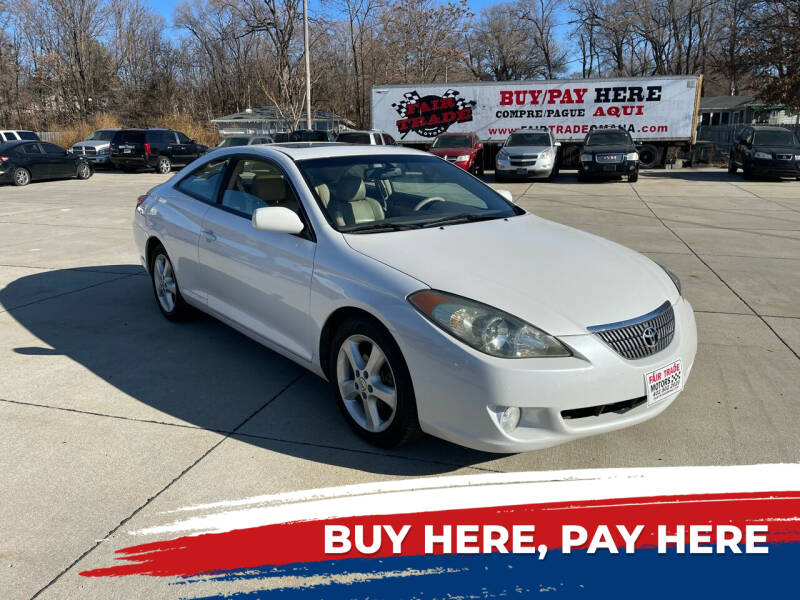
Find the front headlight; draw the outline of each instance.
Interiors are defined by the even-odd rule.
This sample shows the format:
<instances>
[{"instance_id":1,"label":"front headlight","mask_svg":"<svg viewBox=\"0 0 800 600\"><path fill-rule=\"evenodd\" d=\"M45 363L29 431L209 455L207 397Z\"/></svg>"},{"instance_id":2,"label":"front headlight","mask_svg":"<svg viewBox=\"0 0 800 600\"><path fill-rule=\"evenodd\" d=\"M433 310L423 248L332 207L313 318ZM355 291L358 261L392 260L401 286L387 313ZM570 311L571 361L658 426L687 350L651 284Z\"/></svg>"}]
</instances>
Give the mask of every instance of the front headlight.
<instances>
[{"instance_id":1,"label":"front headlight","mask_svg":"<svg viewBox=\"0 0 800 600\"><path fill-rule=\"evenodd\" d=\"M497 158L501 160L508 160L509 156L508 152L504 149L502 149L497 153Z\"/></svg>"},{"instance_id":2,"label":"front headlight","mask_svg":"<svg viewBox=\"0 0 800 600\"><path fill-rule=\"evenodd\" d=\"M680 295L682 294L682 291L680 279L672 272L664 266L658 263L657 263L666 273L674 283Z\"/></svg>"},{"instance_id":3,"label":"front headlight","mask_svg":"<svg viewBox=\"0 0 800 600\"><path fill-rule=\"evenodd\" d=\"M637 152L633 152L626 154L626 160L631 161L637 161L639 160L639 156Z\"/></svg>"},{"instance_id":4,"label":"front headlight","mask_svg":"<svg viewBox=\"0 0 800 600\"><path fill-rule=\"evenodd\" d=\"M769 153L761 152L755 152L753 157L760 159L771 159L772 157L773 156Z\"/></svg>"},{"instance_id":5,"label":"front headlight","mask_svg":"<svg viewBox=\"0 0 800 600\"><path fill-rule=\"evenodd\" d=\"M467 161L470 159L470 155L460 155L456 157L456 162L462 162Z\"/></svg>"},{"instance_id":6,"label":"front headlight","mask_svg":"<svg viewBox=\"0 0 800 600\"><path fill-rule=\"evenodd\" d=\"M541 330L515 317L497 309L468 299L438 291L424 290L408 296L409 302L436 325L466 344L480 351L495 357L508 358L561 357L571 356L571 352L560 341Z\"/></svg>"},{"instance_id":7,"label":"front headlight","mask_svg":"<svg viewBox=\"0 0 800 600\"><path fill-rule=\"evenodd\" d=\"M794 156L794 160L796 161L800 161L800 154L798 154Z\"/></svg>"},{"instance_id":8,"label":"front headlight","mask_svg":"<svg viewBox=\"0 0 800 600\"><path fill-rule=\"evenodd\" d=\"M583 153L585 154L581 154L580 160L583 162L592 162L594 156L590 153Z\"/></svg>"}]
</instances>

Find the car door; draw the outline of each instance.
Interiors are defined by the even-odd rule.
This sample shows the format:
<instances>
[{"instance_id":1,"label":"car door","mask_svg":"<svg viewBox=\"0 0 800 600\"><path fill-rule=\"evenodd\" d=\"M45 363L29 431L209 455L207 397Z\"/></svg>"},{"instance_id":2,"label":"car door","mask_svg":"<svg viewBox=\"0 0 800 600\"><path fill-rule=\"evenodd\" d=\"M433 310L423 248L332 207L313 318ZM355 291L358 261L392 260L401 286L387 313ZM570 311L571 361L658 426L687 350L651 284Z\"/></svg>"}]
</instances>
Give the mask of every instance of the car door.
<instances>
[{"instance_id":1,"label":"car door","mask_svg":"<svg viewBox=\"0 0 800 600\"><path fill-rule=\"evenodd\" d=\"M176 151L179 155L178 161L182 164L187 164L198 158L200 154L196 143L183 133L179 132L175 132L177 139Z\"/></svg>"},{"instance_id":2,"label":"car door","mask_svg":"<svg viewBox=\"0 0 800 600\"><path fill-rule=\"evenodd\" d=\"M167 187L162 191L157 210L149 212L146 216L149 228L154 231L164 244L175 267L181 291L185 296L201 304L206 304L205 287L203 283L203 269L199 266L198 259L199 246L206 214L216 202L220 188L225 177L230 160L226 157L217 160L208 161L181 178L172 188Z\"/></svg>"},{"instance_id":3,"label":"car door","mask_svg":"<svg viewBox=\"0 0 800 600\"><path fill-rule=\"evenodd\" d=\"M75 160L67 154L66 150L54 144L42 141L41 145L45 154L49 169L49 177L54 178L61 178L73 176L75 173Z\"/></svg>"},{"instance_id":4,"label":"car door","mask_svg":"<svg viewBox=\"0 0 800 600\"><path fill-rule=\"evenodd\" d=\"M278 165L262 158L242 155L231 168L227 183L219 198L218 205L207 213L199 248L199 261L203 269L203 279L209 309L259 337L305 360L311 360L316 341L313 335L313 323L308 313L311 283L316 245L307 219L291 183ZM260 231L253 228L250 218L256 209L265 206L283 206L297 213L306 224L306 230L298 235Z\"/></svg>"},{"instance_id":5,"label":"car door","mask_svg":"<svg viewBox=\"0 0 800 600\"><path fill-rule=\"evenodd\" d=\"M50 178L51 167L44 152L39 143L28 143L17 146L17 152L20 156L23 162L20 166L27 168L31 174L31 180L41 180Z\"/></svg>"}]
</instances>

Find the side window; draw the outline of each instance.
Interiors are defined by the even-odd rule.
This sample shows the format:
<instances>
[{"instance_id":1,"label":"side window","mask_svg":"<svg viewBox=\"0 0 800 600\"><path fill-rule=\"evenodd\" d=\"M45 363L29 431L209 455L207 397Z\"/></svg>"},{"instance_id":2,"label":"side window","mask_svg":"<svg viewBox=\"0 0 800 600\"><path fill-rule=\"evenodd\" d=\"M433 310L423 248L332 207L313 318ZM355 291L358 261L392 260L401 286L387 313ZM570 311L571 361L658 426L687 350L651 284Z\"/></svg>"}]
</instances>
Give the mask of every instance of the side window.
<instances>
[{"instance_id":1,"label":"side window","mask_svg":"<svg viewBox=\"0 0 800 600\"><path fill-rule=\"evenodd\" d=\"M281 206L293 211L303 218L299 202L281 170L277 166L262 160L241 158L238 162L232 173L229 183L222 197L222 206L249 218L257 208Z\"/></svg>"},{"instance_id":2,"label":"side window","mask_svg":"<svg viewBox=\"0 0 800 600\"><path fill-rule=\"evenodd\" d=\"M384 143L380 134L373 134L373 137L376 145L383 145L383 143Z\"/></svg>"},{"instance_id":3,"label":"side window","mask_svg":"<svg viewBox=\"0 0 800 600\"><path fill-rule=\"evenodd\" d=\"M20 149L27 155L42 155L43 153L42 148L41 150L40 144L26 144Z\"/></svg>"},{"instance_id":4,"label":"side window","mask_svg":"<svg viewBox=\"0 0 800 600\"><path fill-rule=\"evenodd\" d=\"M176 132L177 134L178 139L178 143L183 144L187 144L191 142L190 138L184 134L180 132Z\"/></svg>"},{"instance_id":5,"label":"side window","mask_svg":"<svg viewBox=\"0 0 800 600\"><path fill-rule=\"evenodd\" d=\"M179 182L176 186L178 190L199 200L210 203L215 203L220 184L225 172L225 168L228 163L227 159L223 160L211 161L199 167Z\"/></svg>"},{"instance_id":6,"label":"side window","mask_svg":"<svg viewBox=\"0 0 800 600\"><path fill-rule=\"evenodd\" d=\"M384 144L389 145L395 145L396 143L393 137L387 134L383 134L383 136Z\"/></svg>"},{"instance_id":7,"label":"side window","mask_svg":"<svg viewBox=\"0 0 800 600\"><path fill-rule=\"evenodd\" d=\"M54 144L50 143L41 144L43 148L45 153L50 154L63 154L64 150L58 146Z\"/></svg>"}]
</instances>

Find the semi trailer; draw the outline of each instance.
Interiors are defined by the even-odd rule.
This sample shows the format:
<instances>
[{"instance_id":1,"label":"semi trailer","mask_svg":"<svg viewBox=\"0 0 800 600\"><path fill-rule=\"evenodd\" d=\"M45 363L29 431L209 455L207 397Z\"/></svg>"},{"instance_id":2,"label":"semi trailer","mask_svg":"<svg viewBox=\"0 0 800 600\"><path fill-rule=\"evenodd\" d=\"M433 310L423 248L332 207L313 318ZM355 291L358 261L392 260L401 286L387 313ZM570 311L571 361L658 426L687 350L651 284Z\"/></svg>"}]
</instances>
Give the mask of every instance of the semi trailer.
<instances>
[{"instance_id":1,"label":"semi trailer","mask_svg":"<svg viewBox=\"0 0 800 600\"><path fill-rule=\"evenodd\" d=\"M372 127L387 132L403 144L423 146L431 143L435 137L444 132L475 132L487 150L482 160L489 166L498 148L511 132L521 129L549 129L561 145L560 163L564 166L576 165L581 144L588 132L599 128L620 127L631 133L639 153L641 166L648 168L662 166L671 155L670 149L688 151L695 141L702 75L672 76L424 84L373 85L371 96Z\"/></svg>"}]
</instances>

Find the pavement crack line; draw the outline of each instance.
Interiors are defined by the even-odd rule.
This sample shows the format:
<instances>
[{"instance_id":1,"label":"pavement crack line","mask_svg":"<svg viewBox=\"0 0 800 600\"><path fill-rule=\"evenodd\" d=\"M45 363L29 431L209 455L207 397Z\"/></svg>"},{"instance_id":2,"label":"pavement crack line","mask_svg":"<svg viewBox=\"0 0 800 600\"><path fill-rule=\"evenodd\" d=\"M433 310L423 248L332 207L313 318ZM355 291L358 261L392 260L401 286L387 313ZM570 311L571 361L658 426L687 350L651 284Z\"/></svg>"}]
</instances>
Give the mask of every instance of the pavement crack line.
<instances>
[{"instance_id":1,"label":"pavement crack line","mask_svg":"<svg viewBox=\"0 0 800 600\"><path fill-rule=\"evenodd\" d=\"M780 336L764 317L757 312L754 308L703 259L675 230L665 223L665 221L655 213L646 200L643 199L634 186L631 185L635 194L661 224L669 231L683 244L691 251L693 255L715 275L721 283L725 286L755 315L796 358L800 361L800 354L791 347L784 338Z\"/></svg>"},{"instance_id":2,"label":"pavement crack line","mask_svg":"<svg viewBox=\"0 0 800 600\"><path fill-rule=\"evenodd\" d=\"M184 476L241 428L306 375L307 371L303 370L263 404L240 423L229 433L225 434L223 438L214 444L164 486L126 517L99 540L92 545L32 596L30 600L37 598L82 560L92 552L105 540L114 534L127 523Z\"/></svg>"}]
</instances>

